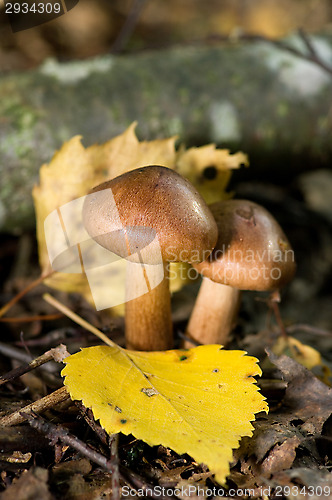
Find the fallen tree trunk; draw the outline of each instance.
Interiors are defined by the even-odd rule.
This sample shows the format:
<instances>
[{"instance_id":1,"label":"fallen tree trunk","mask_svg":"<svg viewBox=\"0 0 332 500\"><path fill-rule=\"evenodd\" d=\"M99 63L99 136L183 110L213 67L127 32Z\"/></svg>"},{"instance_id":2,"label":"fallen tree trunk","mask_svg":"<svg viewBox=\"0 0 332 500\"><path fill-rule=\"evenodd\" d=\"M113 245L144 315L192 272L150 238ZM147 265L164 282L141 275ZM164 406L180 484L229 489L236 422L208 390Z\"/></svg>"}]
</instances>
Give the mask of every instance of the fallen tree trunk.
<instances>
[{"instance_id":1,"label":"fallen tree trunk","mask_svg":"<svg viewBox=\"0 0 332 500\"><path fill-rule=\"evenodd\" d=\"M320 166L326 165L332 154L332 115L331 110L332 76L316 64L304 60L268 42L261 41L253 43L244 42L211 47L180 48L125 56L105 56L91 60L62 63L49 60L36 70L18 74L3 75L0 79L0 138L0 229L19 232L34 225L31 191L33 184L38 182L38 171L42 163L48 162L61 143L76 134L81 134L85 145L104 141L121 132L134 120L138 120L138 135L146 139L177 134L187 145L214 142L220 145L242 150L249 154L253 170L256 166L261 176L263 167L281 175L291 165L295 170L302 161ZM332 37L316 38L312 39L315 49L326 63L332 65Z\"/></svg>"}]
</instances>

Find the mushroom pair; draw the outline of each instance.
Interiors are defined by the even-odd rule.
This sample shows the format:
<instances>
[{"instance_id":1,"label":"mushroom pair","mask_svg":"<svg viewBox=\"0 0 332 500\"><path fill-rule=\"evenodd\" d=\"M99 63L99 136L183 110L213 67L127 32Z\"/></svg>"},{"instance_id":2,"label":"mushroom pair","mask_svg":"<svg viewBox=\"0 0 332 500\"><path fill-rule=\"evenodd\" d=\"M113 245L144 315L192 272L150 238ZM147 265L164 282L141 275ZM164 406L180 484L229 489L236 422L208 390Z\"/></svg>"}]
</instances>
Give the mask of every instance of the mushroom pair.
<instances>
[{"instance_id":1,"label":"mushroom pair","mask_svg":"<svg viewBox=\"0 0 332 500\"><path fill-rule=\"evenodd\" d=\"M173 347L173 339L169 285L168 280L169 262L189 262L203 275L202 284L187 329L187 336L195 342L203 344L226 343L239 307L240 290L272 291L278 289L292 279L295 271L294 255L288 240L279 225L270 213L261 206L247 200L231 200L215 203L208 207L191 183L172 170L162 166L147 166L126 173L94 188L86 198L83 209L83 221L88 234L103 247L127 260L125 319L126 337L126 346L131 349L142 350L165 350ZM190 341L184 346L191 347Z\"/></svg>"},{"instance_id":2,"label":"mushroom pair","mask_svg":"<svg viewBox=\"0 0 332 500\"><path fill-rule=\"evenodd\" d=\"M126 345L128 349L143 350L165 350L173 347L173 337L168 272L169 262L187 262L194 265L205 260L215 246L218 234L217 225L209 208L191 183L172 170L161 166L147 166L126 173L94 188L86 198L83 207L83 223L89 235L104 248L127 260L126 295L125 313ZM157 286L148 285L159 282Z\"/></svg>"},{"instance_id":3,"label":"mushroom pair","mask_svg":"<svg viewBox=\"0 0 332 500\"><path fill-rule=\"evenodd\" d=\"M278 290L293 278L295 271L294 253L286 236L274 217L263 207L253 202L245 200L229 200L215 203L209 206L218 227L218 242L207 260L194 266L203 276L201 287L192 313L188 325L186 335L196 343L209 344L226 344L239 308L240 290L271 291ZM184 346L192 348L192 342L187 341Z\"/></svg>"}]
</instances>

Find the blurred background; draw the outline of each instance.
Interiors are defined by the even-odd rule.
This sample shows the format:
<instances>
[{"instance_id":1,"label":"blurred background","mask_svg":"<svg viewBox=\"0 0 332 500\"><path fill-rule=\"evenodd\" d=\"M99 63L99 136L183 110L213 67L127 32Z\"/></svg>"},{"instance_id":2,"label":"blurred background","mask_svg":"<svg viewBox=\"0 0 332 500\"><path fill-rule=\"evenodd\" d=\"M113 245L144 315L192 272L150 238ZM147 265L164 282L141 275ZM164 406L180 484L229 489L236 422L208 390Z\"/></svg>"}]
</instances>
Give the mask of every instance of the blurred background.
<instances>
[{"instance_id":1,"label":"blurred background","mask_svg":"<svg viewBox=\"0 0 332 500\"><path fill-rule=\"evenodd\" d=\"M270 114L270 122L266 121L267 108L258 91L251 93L247 82L260 80L253 70L248 78L245 68L230 67L222 68L229 78L230 98L241 94L241 102L233 101L245 118L241 123L245 135L235 144L217 140L218 146L229 147L233 152L240 149L249 154L250 168L235 171L230 187L238 197L251 199L266 206L278 219L295 248L298 264L298 273L282 304L286 321L311 322L328 329L331 325L332 235L332 204L331 145L330 134L332 119L331 107L324 97L312 98L297 91L296 84L286 96L278 82L273 86L273 61L267 82L261 82L267 102L274 92L284 99ZM50 57L62 62L85 60L99 55L116 54L125 59L128 54L131 60L127 74L134 80L136 55L155 54L162 49L188 48L214 47L225 41L261 36L277 41L301 30L314 38L316 34L329 36L332 31L332 0L79 0L76 6L63 15L47 23L14 33L5 14L5 1L0 2L0 70L4 80L17 72L29 73ZM72 89L61 82L53 83L50 77L47 84L45 75L29 94L22 97L19 105L39 105L37 118L52 137L46 137L47 150L43 151L38 129L36 133L37 147L34 142L19 157L11 153L2 162L2 169L15 172L14 193L6 193L5 205L22 190L21 206L29 205L29 214L14 226L10 221L1 235L0 274L2 281L6 283L1 303L8 301L30 278L31 272L38 276L38 268L31 194L31 188L38 180L38 172L42 162L48 161L63 141L78 133L88 137L87 143L101 142L122 131L134 120L140 120L138 132L144 140L179 133L167 130L168 114L176 114L181 102L187 122L182 130L186 140L187 126L195 117L195 109L180 96L171 109L167 92L159 93L154 107L146 105L151 116L148 124L137 112L141 99L134 88L130 102L134 110L127 113L125 97L115 109L121 119L113 126L102 114L110 103L105 104L101 86L97 92L101 102L95 104L90 86L71 109ZM243 329L257 330L264 324L267 307L248 294L248 307L243 309ZM217 89L214 102L209 88L198 67L188 68L194 72L193 87L202 98L202 107L211 100L211 107L220 97L220 81L216 79L210 87ZM18 142L29 136L19 128L24 121L20 112L0 117L0 124L11 141L18 129ZM297 133L298 122L291 104L298 96L302 112L300 122L305 122L304 145L292 142ZM204 135L208 127L198 119L200 136L188 133L189 145L200 145L212 139ZM26 178L17 174L19 166L27 161L34 165L33 173ZM277 139L269 146L272 135L268 125L273 121L278 124ZM94 136L87 125L93 106L102 118L91 120ZM330 75L326 70L323 77L328 93L332 71ZM56 136L64 115L69 125ZM161 127L155 126L157 111L161 114L164 121ZM278 141L281 137L289 150L280 151ZM310 69L322 76L322 69L312 63ZM120 68L119 89L126 96ZM86 107L88 111L76 120L75 113ZM294 74L295 83L301 83L301 70ZM113 74L109 78L106 93L112 88ZM172 52L160 51L161 57L172 57ZM162 111L158 110L159 95L163 96ZM60 108L59 101L65 95L69 97ZM11 81L20 90L20 78ZM322 115L311 113L315 104ZM150 91L150 75L146 69L148 83L146 88ZM61 107L55 126L53 117ZM16 336L21 328L18 323L15 327ZM81 86L77 85L75 92L80 95ZM41 122L49 112L48 123ZM6 95L1 95L2 102L6 102ZM254 121L257 127L251 135ZM111 103L118 99L116 92ZM289 63L285 57L284 68ZM40 334L40 324L35 330ZM226 120L230 116L227 107ZM13 215L19 210L12 208ZM314 143L315 136L321 139Z\"/></svg>"},{"instance_id":2,"label":"blurred background","mask_svg":"<svg viewBox=\"0 0 332 500\"><path fill-rule=\"evenodd\" d=\"M235 197L252 200L266 207L280 223L294 248L297 265L296 277L282 292L280 312L265 293L244 292L230 347L244 349L264 361L267 347L273 348L283 331L317 350L316 373L326 379L332 372L332 22L332 0L80 0L70 9L76 0L58 0L69 11L47 23L14 32L5 11L7 0L0 1L0 375L61 343L65 343L71 353L96 342L96 337L60 314L43 299L43 293L49 292L86 320L103 331L119 344L124 345L124 321L105 310L99 312L79 294L49 289L41 280L32 189L39 181L39 170L42 164L49 164L55 152L73 136L81 135L84 147L111 140L136 120L138 138L145 141L177 135L185 148L213 142L219 147L248 154L250 165L234 171L228 188ZM294 471L289 473L298 486L300 466L308 475L303 484L331 484L331 417L326 428L328 439L322 448L321 460L308 438L323 443L309 419L303 426L304 441L298 440L302 401L283 435L278 422L271 455L265 455L266 484L287 484L287 467L294 462L296 443L301 443ZM29 452L31 442L37 451L27 465L16 459L0 462L0 489L7 487L15 476L33 463L49 469L52 484L60 482L59 499L69 484L74 495L65 498L93 498L91 486L98 476L88 476L86 494L80 494L80 477L73 467L67 479L53 467L54 457L60 462L67 447L59 447L48 456L35 439L26 438ZM57 364L54 379L29 373L0 390L0 408L11 412L24 405L27 399L37 399L62 384ZM197 279L172 295L173 324L178 339L185 330L200 284ZM77 409L71 414L66 409L51 416L90 440L82 419L76 419ZM233 478L242 489L244 479L262 473L253 461L243 462ZM197 181L206 187L218 181L218 170L210 159L203 167ZM54 192L66 193L66 174L61 179L55 175ZM1 316L1 308L17 298L17 302ZM280 391L272 393L272 398L280 410ZM310 383L308 392L300 393L311 400L314 385ZM282 476L272 476L278 465L277 453ZM132 467L136 459L134 453L125 466ZM5 428L1 442L12 438ZM167 484L171 479L170 470L164 468ZM65 165L71 173L73 154ZM149 477L157 480L155 464ZM78 176L86 178L79 162ZM38 2L19 0L32 6ZM102 444L92 440L99 451ZM10 498L19 498L13 489ZM267 365L266 379L272 374ZM25 494L34 497L28 487Z\"/></svg>"},{"instance_id":3,"label":"blurred background","mask_svg":"<svg viewBox=\"0 0 332 500\"><path fill-rule=\"evenodd\" d=\"M169 0L80 0L76 6L66 14L40 26L13 34L4 12L4 1L2 0L0 24L0 71L9 71L33 68L49 56L56 57L60 60L83 59L100 54L132 52L168 47L178 44L194 44L212 41L218 36L235 37L240 33L257 34L275 38L283 37L301 28L310 33L331 29L332 17L332 4L330 0Z\"/></svg>"}]
</instances>

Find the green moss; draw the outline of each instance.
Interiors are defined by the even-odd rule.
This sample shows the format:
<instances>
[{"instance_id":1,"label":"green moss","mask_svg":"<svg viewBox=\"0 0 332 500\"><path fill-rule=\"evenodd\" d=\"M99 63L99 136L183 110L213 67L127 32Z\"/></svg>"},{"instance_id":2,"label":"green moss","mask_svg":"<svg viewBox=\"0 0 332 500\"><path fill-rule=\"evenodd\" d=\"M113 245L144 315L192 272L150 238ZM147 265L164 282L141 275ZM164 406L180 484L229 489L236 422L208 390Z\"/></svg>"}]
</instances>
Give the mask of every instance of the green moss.
<instances>
[{"instance_id":1,"label":"green moss","mask_svg":"<svg viewBox=\"0 0 332 500\"><path fill-rule=\"evenodd\" d=\"M277 106L277 115L282 118L286 117L289 113L289 106L287 102L283 101L284 102L279 102Z\"/></svg>"}]
</instances>

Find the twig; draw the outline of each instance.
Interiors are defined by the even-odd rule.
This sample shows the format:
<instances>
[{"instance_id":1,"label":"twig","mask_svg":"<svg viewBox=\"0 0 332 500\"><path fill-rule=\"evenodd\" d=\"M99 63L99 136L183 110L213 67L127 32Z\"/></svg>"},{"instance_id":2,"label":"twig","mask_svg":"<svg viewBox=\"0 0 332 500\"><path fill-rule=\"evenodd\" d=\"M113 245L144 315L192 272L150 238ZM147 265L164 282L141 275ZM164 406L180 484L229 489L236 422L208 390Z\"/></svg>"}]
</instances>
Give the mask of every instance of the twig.
<instances>
[{"instance_id":1,"label":"twig","mask_svg":"<svg viewBox=\"0 0 332 500\"><path fill-rule=\"evenodd\" d=\"M271 39L263 37L259 37L262 41L266 41L300 58L310 62L314 63L326 72L332 77L332 67L325 63L318 54L314 48L308 36L302 31L300 31L299 35L304 42L309 52L306 53L282 41L276 40Z\"/></svg>"},{"instance_id":2,"label":"twig","mask_svg":"<svg viewBox=\"0 0 332 500\"><path fill-rule=\"evenodd\" d=\"M115 343L110 340L106 335L85 320L72 311L49 294L44 294L43 296L44 300L53 306L75 322L81 326L95 335L108 345L112 347L117 347Z\"/></svg>"},{"instance_id":3,"label":"twig","mask_svg":"<svg viewBox=\"0 0 332 500\"><path fill-rule=\"evenodd\" d=\"M120 491L114 482L119 484L120 477L125 483L130 484L139 489L145 492L147 497L158 498L163 500L176 499L175 495L170 495L166 496L158 494L156 497L153 493L153 486L147 483L136 474L124 467L118 464L117 455L117 439L111 443L111 457L109 460L103 455L90 447L73 435L64 427L47 422L41 417L33 413L26 413L23 408L21 411L21 418L27 421L31 426L41 433L45 435L51 440L51 444L55 445L58 441L70 446L112 474L112 498L116 500L120 499Z\"/></svg>"},{"instance_id":4,"label":"twig","mask_svg":"<svg viewBox=\"0 0 332 500\"><path fill-rule=\"evenodd\" d=\"M178 499L178 496L173 495L168 493L167 496L160 494L160 492L152 493L154 492L154 488L151 484L147 483L137 474L133 472L122 466L120 466L121 476L127 482L131 483L135 488L141 492L141 496L164 500Z\"/></svg>"},{"instance_id":5,"label":"twig","mask_svg":"<svg viewBox=\"0 0 332 500\"><path fill-rule=\"evenodd\" d=\"M48 274L44 275L42 275L35 280L30 283L27 287L22 290L0 309L0 318L27 293L41 283L47 278L56 272L52 270Z\"/></svg>"},{"instance_id":6,"label":"twig","mask_svg":"<svg viewBox=\"0 0 332 500\"><path fill-rule=\"evenodd\" d=\"M268 300L268 304L272 310L273 312L281 334L284 338L288 338L288 336L281 316L280 309L278 304L280 303L280 294L278 290L271 293Z\"/></svg>"},{"instance_id":7,"label":"twig","mask_svg":"<svg viewBox=\"0 0 332 500\"><path fill-rule=\"evenodd\" d=\"M146 1L147 0L133 0L133 4L129 13L120 32L112 46L111 53L117 53L121 52L128 41L134 30Z\"/></svg>"},{"instance_id":8,"label":"twig","mask_svg":"<svg viewBox=\"0 0 332 500\"><path fill-rule=\"evenodd\" d=\"M27 421L32 427L49 438L53 446L59 441L62 443L70 446L94 462L113 474L115 470L115 465L112 459L107 459L106 457L90 447L73 435L68 432L70 431L59 425L55 425L49 422L47 422L41 417L39 415L28 413L22 410L20 413L23 419Z\"/></svg>"},{"instance_id":9,"label":"twig","mask_svg":"<svg viewBox=\"0 0 332 500\"><path fill-rule=\"evenodd\" d=\"M296 324L286 327L286 332L291 334L295 332L300 331L312 334L313 335L328 336L332 336L332 331L326 330L309 325L305 324Z\"/></svg>"},{"instance_id":10,"label":"twig","mask_svg":"<svg viewBox=\"0 0 332 500\"><path fill-rule=\"evenodd\" d=\"M240 41L259 42L265 42L270 44L297 57L313 63L332 76L332 66L326 63L322 59L315 49L308 35L303 30L299 30L299 35L307 49L306 53L284 41L272 39L262 35L244 33L236 36L235 39ZM225 35L210 35L206 41L225 41L227 42L232 41L232 37Z\"/></svg>"},{"instance_id":11,"label":"twig","mask_svg":"<svg viewBox=\"0 0 332 500\"><path fill-rule=\"evenodd\" d=\"M317 58L319 57L317 53L317 52L313 46L311 41L309 37L305 31L301 28L298 31L299 36L300 36L304 43L307 48L309 55L310 53L312 57Z\"/></svg>"},{"instance_id":12,"label":"twig","mask_svg":"<svg viewBox=\"0 0 332 500\"><path fill-rule=\"evenodd\" d=\"M32 356L20 349L4 342L0 342L0 353L8 357L19 361L23 363L29 364L32 360Z\"/></svg>"},{"instance_id":13,"label":"twig","mask_svg":"<svg viewBox=\"0 0 332 500\"><path fill-rule=\"evenodd\" d=\"M92 411L90 408L86 408L81 401L75 401L75 404L79 409L84 419L91 428L92 430L98 437L103 444L104 445L108 446L109 445L108 440L108 435L104 429L94 420Z\"/></svg>"},{"instance_id":14,"label":"twig","mask_svg":"<svg viewBox=\"0 0 332 500\"><path fill-rule=\"evenodd\" d=\"M1 418L0 419L0 426L10 426L19 424L25 421L26 417L22 415L30 414L33 412L42 412L48 409L52 408L61 403L70 399L70 397L65 387L61 387L61 388L46 396L28 405L23 408Z\"/></svg>"},{"instance_id":15,"label":"twig","mask_svg":"<svg viewBox=\"0 0 332 500\"><path fill-rule=\"evenodd\" d=\"M119 434L114 434L109 436L103 428L94 420L92 410L84 406L80 401L75 402L83 416L85 420L101 441L104 445L108 445L110 449L110 459L114 465L114 470L112 476L112 498L115 500L120 500L120 482L119 467L118 448Z\"/></svg>"},{"instance_id":16,"label":"twig","mask_svg":"<svg viewBox=\"0 0 332 500\"><path fill-rule=\"evenodd\" d=\"M63 317L63 314L59 313L58 314L40 315L32 316L28 316L13 318L15 317L4 318L0 318L0 322L9 323L26 323L36 321L49 321L57 319Z\"/></svg>"},{"instance_id":17,"label":"twig","mask_svg":"<svg viewBox=\"0 0 332 500\"><path fill-rule=\"evenodd\" d=\"M110 460L114 463L114 468L112 476L112 498L115 500L120 500L120 480L119 463L118 452L119 434L113 434L110 438Z\"/></svg>"},{"instance_id":18,"label":"twig","mask_svg":"<svg viewBox=\"0 0 332 500\"><path fill-rule=\"evenodd\" d=\"M192 347L196 347L200 345L201 345L201 343L194 339L190 338L185 333L180 330L177 330L177 334L178 338L182 341L184 341L188 342L192 344Z\"/></svg>"},{"instance_id":19,"label":"twig","mask_svg":"<svg viewBox=\"0 0 332 500\"><path fill-rule=\"evenodd\" d=\"M10 358L12 358L21 362L21 363L28 364L33 360L33 355L32 357L30 353L25 352L21 349L14 346L10 344L7 344L3 342L0 342L0 353ZM54 369L52 369L50 365L47 365L42 368L49 371L54 371Z\"/></svg>"},{"instance_id":20,"label":"twig","mask_svg":"<svg viewBox=\"0 0 332 500\"><path fill-rule=\"evenodd\" d=\"M65 342L69 335L74 341L77 339L81 339L82 335L78 334L74 328L70 328L67 326L65 327L59 328L51 331L47 333L41 337L29 339L24 340L24 342L18 340L13 343L16 346L22 347L24 343L24 345L28 347L38 347L48 345L53 345L58 342Z\"/></svg>"},{"instance_id":21,"label":"twig","mask_svg":"<svg viewBox=\"0 0 332 500\"><path fill-rule=\"evenodd\" d=\"M307 53L300 50L287 43L280 40L274 40L270 38L264 36L258 35L247 35L239 36L243 40L249 40L265 42L269 43L293 55L310 62L314 63L322 69L332 77L332 67L323 61L319 55L314 48L307 34L301 29L299 32L300 37L303 41L308 51Z\"/></svg>"},{"instance_id":22,"label":"twig","mask_svg":"<svg viewBox=\"0 0 332 500\"><path fill-rule=\"evenodd\" d=\"M16 368L8 372L7 374L0 376L0 386L24 374L29 372L34 369L41 366L49 361L54 360L58 362L62 362L69 354L67 350L65 345L61 344L60 346L51 349L40 356L36 358L27 364Z\"/></svg>"}]
</instances>

